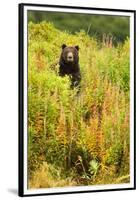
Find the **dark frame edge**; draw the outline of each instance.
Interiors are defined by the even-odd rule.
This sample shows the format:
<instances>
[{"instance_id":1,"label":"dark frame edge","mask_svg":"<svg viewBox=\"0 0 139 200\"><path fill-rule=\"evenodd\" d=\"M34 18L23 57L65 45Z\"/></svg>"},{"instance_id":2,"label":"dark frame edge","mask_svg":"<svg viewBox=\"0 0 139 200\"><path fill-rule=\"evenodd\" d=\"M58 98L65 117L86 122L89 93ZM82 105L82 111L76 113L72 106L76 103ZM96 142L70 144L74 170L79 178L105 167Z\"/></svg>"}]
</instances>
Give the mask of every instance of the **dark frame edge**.
<instances>
[{"instance_id":1,"label":"dark frame edge","mask_svg":"<svg viewBox=\"0 0 139 200\"><path fill-rule=\"evenodd\" d=\"M22 4L18 4L18 115L19 119L18 128L18 195L21 197L25 196L24 195L24 167L23 169L24 163L24 155L23 148L24 144L23 135L23 114L23 98L24 94L23 87L23 79L24 81L23 74L23 65L24 67L23 58L24 60L23 53L23 28L24 5Z\"/></svg>"},{"instance_id":2,"label":"dark frame edge","mask_svg":"<svg viewBox=\"0 0 139 200\"><path fill-rule=\"evenodd\" d=\"M134 10L134 189L136 189L136 10Z\"/></svg>"},{"instance_id":3,"label":"dark frame edge","mask_svg":"<svg viewBox=\"0 0 139 200\"><path fill-rule=\"evenodd\" d=\"M90 193L94 193L98 192L96 193L101 192L102 194L102 192L106 193L104 192L109 192L124 191L122 192L127 191L134 190L137 188L133 187L128 187L130 188L121 188L111 189L107 189L101 190L103 189L99 190L90 190L82 191L84 190L78 191L73 191L69 192L71 191L65 192L61 192L47 193L30 194L25 194L22 196L26 197L41 196L47 196L56 195L60 195L75 194Z\"/></svg>"},{"instance_id":4,"label":"dark frame edge","mask_svg":"<svg viewBox=\"0 0 139 200\"><path fill-rule=\"evenodd\" d=\"M47 4L33 3L21 3L21 5L26 6L35 6L33 7L37 6L40 7L44 7L48 6L46 7L61 8L66 8L77 9L81 9L85 10L83 9L87 10L86 9L90 10L94 9L95 10L110 11L114 11L125 12L135 12L135 10L127 9L118 9L106 8L92 7L75 6L65 5L67 6L63 5L59 5L55 4L56 5L51 4Z\"/></svg>"},{"instance_id":5,"label":"dark frame edge","mask_svg":"<svg viewBox=\"0 0 139 200\"><path fill-rule=\"evenodd\" d=\"M84 7L74 6L55 5L45 4L41 4L25 3L22 3L18 4L18 57L18 106L18 115L19 119L18 130L18 195L21 197L38 196L42 196L46 195L47 196L52 195L71 194L77 194L95 192L100 192L117 191L121 191L136 190L136 10L115 9L107 8ZM65 8L78 9L82 9L110 11L132 12L134 15L134 187L124 188L111 189L99 190L77 191L65 192L45 193L35 194L24 194L24 139L23 141L24 135L24 130L23 123L24 117L23 113L24 109L24 75L23 77L24 69L24 52L23 54L24 48L23 50L24 40L23 34L24 26L24 6L28 6L53 7Z\"/></svg>"}]
</instances>

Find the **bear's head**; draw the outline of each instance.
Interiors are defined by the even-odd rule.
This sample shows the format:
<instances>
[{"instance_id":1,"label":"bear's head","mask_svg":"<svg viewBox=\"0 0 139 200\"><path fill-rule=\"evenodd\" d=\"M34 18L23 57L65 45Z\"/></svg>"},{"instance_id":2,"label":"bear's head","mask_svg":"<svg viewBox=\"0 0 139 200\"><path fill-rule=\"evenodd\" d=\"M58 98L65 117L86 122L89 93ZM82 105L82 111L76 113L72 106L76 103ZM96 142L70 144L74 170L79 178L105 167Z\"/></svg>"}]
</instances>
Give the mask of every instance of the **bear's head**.
<instances>
[{"instance_id":1,"label":"bear's head","mask_svg":"<svg viewBox=\"0 0 139 200\"><path fill-rule=\"evenodd\" d=\"M63 60L61 61L67 64L74 64L78 63L79 59L79 53L78 55L79 50L79 46L78 45L76 46L68 46L64 44L62 46L61 60Z\"/></svg>"}]
</instances>

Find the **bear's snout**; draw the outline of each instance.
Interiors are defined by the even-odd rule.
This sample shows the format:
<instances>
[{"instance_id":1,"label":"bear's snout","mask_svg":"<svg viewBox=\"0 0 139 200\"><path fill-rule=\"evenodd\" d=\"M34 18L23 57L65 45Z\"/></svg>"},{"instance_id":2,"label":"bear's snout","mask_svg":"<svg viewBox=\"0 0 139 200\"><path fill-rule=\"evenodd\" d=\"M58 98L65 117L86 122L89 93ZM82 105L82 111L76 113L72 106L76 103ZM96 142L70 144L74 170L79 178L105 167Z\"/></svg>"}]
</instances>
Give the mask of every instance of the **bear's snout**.
<instances>
[{"instance_id":1,"label":"bear's snout","mask_svg":"<svg viewBox=\"0 0 139 200\"><path fill-rule=\"evenodd\" d=\"M74 58L73 57L73 53L72 52L68 52L67 55L67 61L69 62L73 62Z\"/></svg>"}]
</instances>

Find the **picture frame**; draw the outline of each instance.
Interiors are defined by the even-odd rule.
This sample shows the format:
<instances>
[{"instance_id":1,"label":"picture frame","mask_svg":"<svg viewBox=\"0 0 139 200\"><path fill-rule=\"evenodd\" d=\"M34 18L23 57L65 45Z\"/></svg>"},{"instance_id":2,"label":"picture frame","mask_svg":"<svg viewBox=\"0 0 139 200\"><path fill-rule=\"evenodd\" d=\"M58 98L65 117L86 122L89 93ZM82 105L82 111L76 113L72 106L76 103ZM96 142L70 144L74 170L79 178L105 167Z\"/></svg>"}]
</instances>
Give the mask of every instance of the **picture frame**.
<instances>
[{"instance_id":1,"label":"picture frame","mask_svg":"<svg viewBox=\"0 0 139 200\"><path fill-rule=\"evenodd\" d=\"M19 173L18 173L18 191L19 191L19 196L41 196L41 195L54 195L54 194L87 193L88 192L120 191L120 190L133 190L136 189L136 10L124 10L124 9L107 9L108 8L74 7L75 6L45 5L45 4L28 4L24 3L19 4L19 74L18 74L19 81L19 135L18 138L19 158L18 158ZM89 130L83 134L88 134L88 139L80 139L80 142L84 141L84 145L79 144L81 149L78 146L73 154L63 153L64 150L68 152L67 147L69 145L68 140L71 140L69 138L63 139L63 135L54 137L60 137L52 141L54 146L52 147L52 144L46 142L47 138L53 139L49 133L57 130L58 122L55 121L55 128L52 125L54 123L54 119L50 123L51 126L47 127L46 124L42 125L45 131L48 134L44 141L41 135L41 139L36 139L40 137L32 134L38 134L37 131L41 126L41 117L43 117L43 124L48 120L47 116L35 115L39 111L37 110L37 103L44 97L40 95L39 101L36 96L33 96L34 90L37 90L38 86L35 85L40 81L37 79L37 74L47 66L47 62L51 62L50 66L55 67L55 64L51 58L48 58L45 64L45 55L51 53L51 56L53 55L55 60L55 53L60 56L59 52L61 51L60 46L57 47L57 43L54 43L50 46L50 36L52 37L53 32L47 35L47 26L50 32L53 30L53 25L43 25L35 29L35 25L34 26L31 24L29 29L29 12L42 12L47 13L47 17L50 13L64 13L66 18L66 14L75 15L77 16L81 14L85 16L123 17L128 18L129 26L128 26L129 36L128 36L129 43L129 49L127 50L128 47L122 47L123 43L121 41L113 45L111 34L105 35L105 30L103 35L103 39L101 40L94 36L90 36L89 34L92 24L88 26L86 33L82 32L77 36L81 38L74 38L74 34L63 30L58 31L55 29L57 40L55 42L59 42L61 40L61 43L58 43L58 45L62 45L63 40L66 43L70 43L66 37L69 34L69 37L71 37L71 43L75 44L76 39L80 42L79 53L81 48L82 53L80 56L83 55L84 42L86 42L86 49L84 51L87 51L87 48L93 48L94 54L92 54L94 59L99 59L105 55L104 51L108 53L112 57L114 54L110 53L114 51L117 60L115 62L119 63L119 66L122 66L122 61L124 64L129 66L128 72L124 71L120 73L119 77L121 77L121 73L129 73L129 79L127 80L127 74L122 80L127 80L127 82L117 83L118 77L115 82L110 82L105 79L100 79L100 82L97 82L97 79L93 83L99 84L96 86L96 91L99 86L100 91L105 81L105 83L110 91L110 94L106 92L107 89L103 89L106 96L113 95L113 100L110 97L109 102L112 101L117 105L114 99L118 94L119 100L116 101L121 102L118 104L117 110L112 111L119 114L111 114L107 116L107 120L104 120L102 129L94 129L101 133L101 138L105 141L100 144L99 149L102 144L101 155L98 155L98 150L93 149L94 146L99 144L95 140L92 147L90 140L94 141L91 137L96 139L96 136L93 137L89 131L94 128L91 128L90 112L89 111L86 113L85 120L89 120L82 123L85 123L83 130ZM112 135L116 132L111 128L113 126L117 127L114 129L117 130L122 144L116 142L113 147L111 144L103 144L106 143L104 134L108 133L107 137L116 137ZM68 159L68 161L62 161L70 163L70 169L63 178L60 173L63 173L60 170L66 170L67 168L64 166L60 168L62 162L61 160ZM81 92L83 87L88 87L88 93L85 93L85 98L90 91L89 89L90 86L85 86L83 80L87 80L87 75L85 76L85 70L81 68L82 80L81 80ZM37 55L40 58L36 61L40 71L33 71L34 69L30 72L31 67L35 66L34 62L34 54L29 52L37 52ZM56 79L59 75L56 70L53 80L57 81L56 85L61 83L62 80L65 80L64 85L68 84L66 78L61 77ZM102 169L106 171L107 176L110 172L113 179L107 181L106 177L101 177ZM41 164L40 167L45 160L45 165L41 172L37 172L35 170L41 169L37 165L38 158ZM112 117L115 116L116 120L119 118L121 111L124 114L121 116L121 121L111 122ZM36 186L37 178L42 177L43 184L39 182L40 186ZM91 114L93 127L95 123L99 126L99 116L97 123ZM95 116L98 116L99 111L94 110L98 108L98 106L89 109L94 109L92 112L94 113L97 112ZM109 125L112 131L114 132L109 135L110 132L109 127L107 126L107 120L110 120ZM48 101L52 94L59 95L54 91L50 91ZM57 154L58 151L52 149L56 146L62 153ZM96 93L92 98L97 98L102 93ZM41 27L45 26L46 33L41 32ZM93 45L96 45L96 50L95 47L88 47L91 40ZM99 63L107 67L108 61ZM81 108L85 108L85 104L80 100ZM36 24L41 23L44 20L44 18L39 19ZM78 135L74 142L75 147L77 145L76 140L79 141ZM47 86L48 89L52 90L53 87L55 88L55 83L54 86ZM41 146L44 148L40 154L38 152ZM67 173L73 173L73 177L68 177ZM64 131L62 133L62 122L59 133L64 134ZM29 177L33 177L32 174L35 174L30 184ZM46 79L44 75L41 75L41 78L44 79L43 85ZM86 61L82 59L82 65L85 66ZM102 47L105 48L103 52L100 53L100 50ZM112 59L109 65L113 64L114 68L115 69L115 63L112 63ZM66 95L63 97L65 99L68 94L64 94L61 92L61 95ZM56 111L62 107L58 107L60 104L54 105L58 107ZM100 72L93 71L97 76ZM72 116L74 119L73 113L76 114L76 111L72 111ZM105 74L104 69L98 69ZM76 158L71 158L77 152ZM59 179L59 183L56 184L54 182ZM126 53L129 53L129 57L126 58ZM92 37L96 38L93 41L90 39ZM129 83L129 86L127 90L127 85L123 85ZM89 103L90 103L89 97L88 100L84 100ZM67 112L69 112L71 105L68 108ZM84 155L81 150L85 149ZM64 39L59 36L63 34ZM49 47L48 52L47 51L47 43ZM37 116L38 116L39 120L35 121ZM87 156L84 161L85 152ZM116 51L112 50L116 46ZM122 133L127 134L127 138ZM57 112L54 111L54 117ZM106 130L107 127L108 131L104 131L103 128ZM60 154L66 157L60 157ZM74 88L73 91L78 93ZM102 179L106 180L101 183ZM96 43L99 41L98 47ZM76 124L76 128L80 126ZM61 150L65 144L63 151ZM44 176L41 174L43 170ZM60 50L55 50L55 47ZM50 112L50 117L53 110ZM51 70L50 75L53 74ZM109 109L110 102L107 109ZM55 169L53 163L55 162ZM125 87L123 90L120 88ZM72 129L75 130L73 125ZM79 173L78 173L78 167L79 166ZM36 40L36 34L38 39ZM39 56L43 55L43 58ZM57 63L56 66L60 66ZM34 75L30 75L32 72ZM116 84L122 84L120 86ZM62 88L64 86L58 86ZM99 99L95 99L94 102ZM38 129L34 126L38 126ZM127 170L129 174L126 174ZM101 176L97 179L97 176ZM122 44L118 46L119 43ZM29 84L34 84L34 86ZM106 103L104 99L103 102ZM105 111L103 116L105 116ZM96 155L94 156L96 150ZM129 158L129 163L127 157ZM49 174L50 172L54 174ZM86 37L86 40L83 39ZM64 144L61 141L65 142ZM48 148L45 146L48 145ZM59 159L59 162L56 161ZM38 174L38 177L35 175ZM56 177L56 180L53 178ZM77 26L77 22L75 24Z\"/></svg>"}]
</instances>

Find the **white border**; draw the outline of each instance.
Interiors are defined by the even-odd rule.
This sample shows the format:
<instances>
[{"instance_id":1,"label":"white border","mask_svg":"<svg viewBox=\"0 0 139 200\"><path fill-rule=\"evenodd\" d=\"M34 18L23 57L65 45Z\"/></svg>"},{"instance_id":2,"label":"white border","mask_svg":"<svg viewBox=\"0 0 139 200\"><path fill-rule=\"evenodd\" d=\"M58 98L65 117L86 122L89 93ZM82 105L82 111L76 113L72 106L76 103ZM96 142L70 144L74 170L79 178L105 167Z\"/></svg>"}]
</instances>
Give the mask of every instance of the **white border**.
<instances>
[{"instance_id":1,"label":"white border","mask_svg":"<svg viewBox=\"0 0 139 200\"><path fill-rule=\"evenodd\" d=\"M104 190L128 188L133 188L134 186L134 14L129 12L115 11L109 11L103 10L105 11L95 10L90 10L86 9L84 10L80 9L64 8L50 7L28 6L24 6L24 31L24 63L24 195L41 194L66 192L83 191ZM56 188L34 189L27 189L27 143L28 139L27 132L27 83L27 73L28 75L27 67L28 63L27 62L27 11L29 10L50 11L63 12L78 13L95 14L100 15L100 14L120 16L129 16L130 18L130 159L130 172L130 183L126 184L109 184L103 185L85 186L63 187Z\"/></svg>"}]
</instances>

